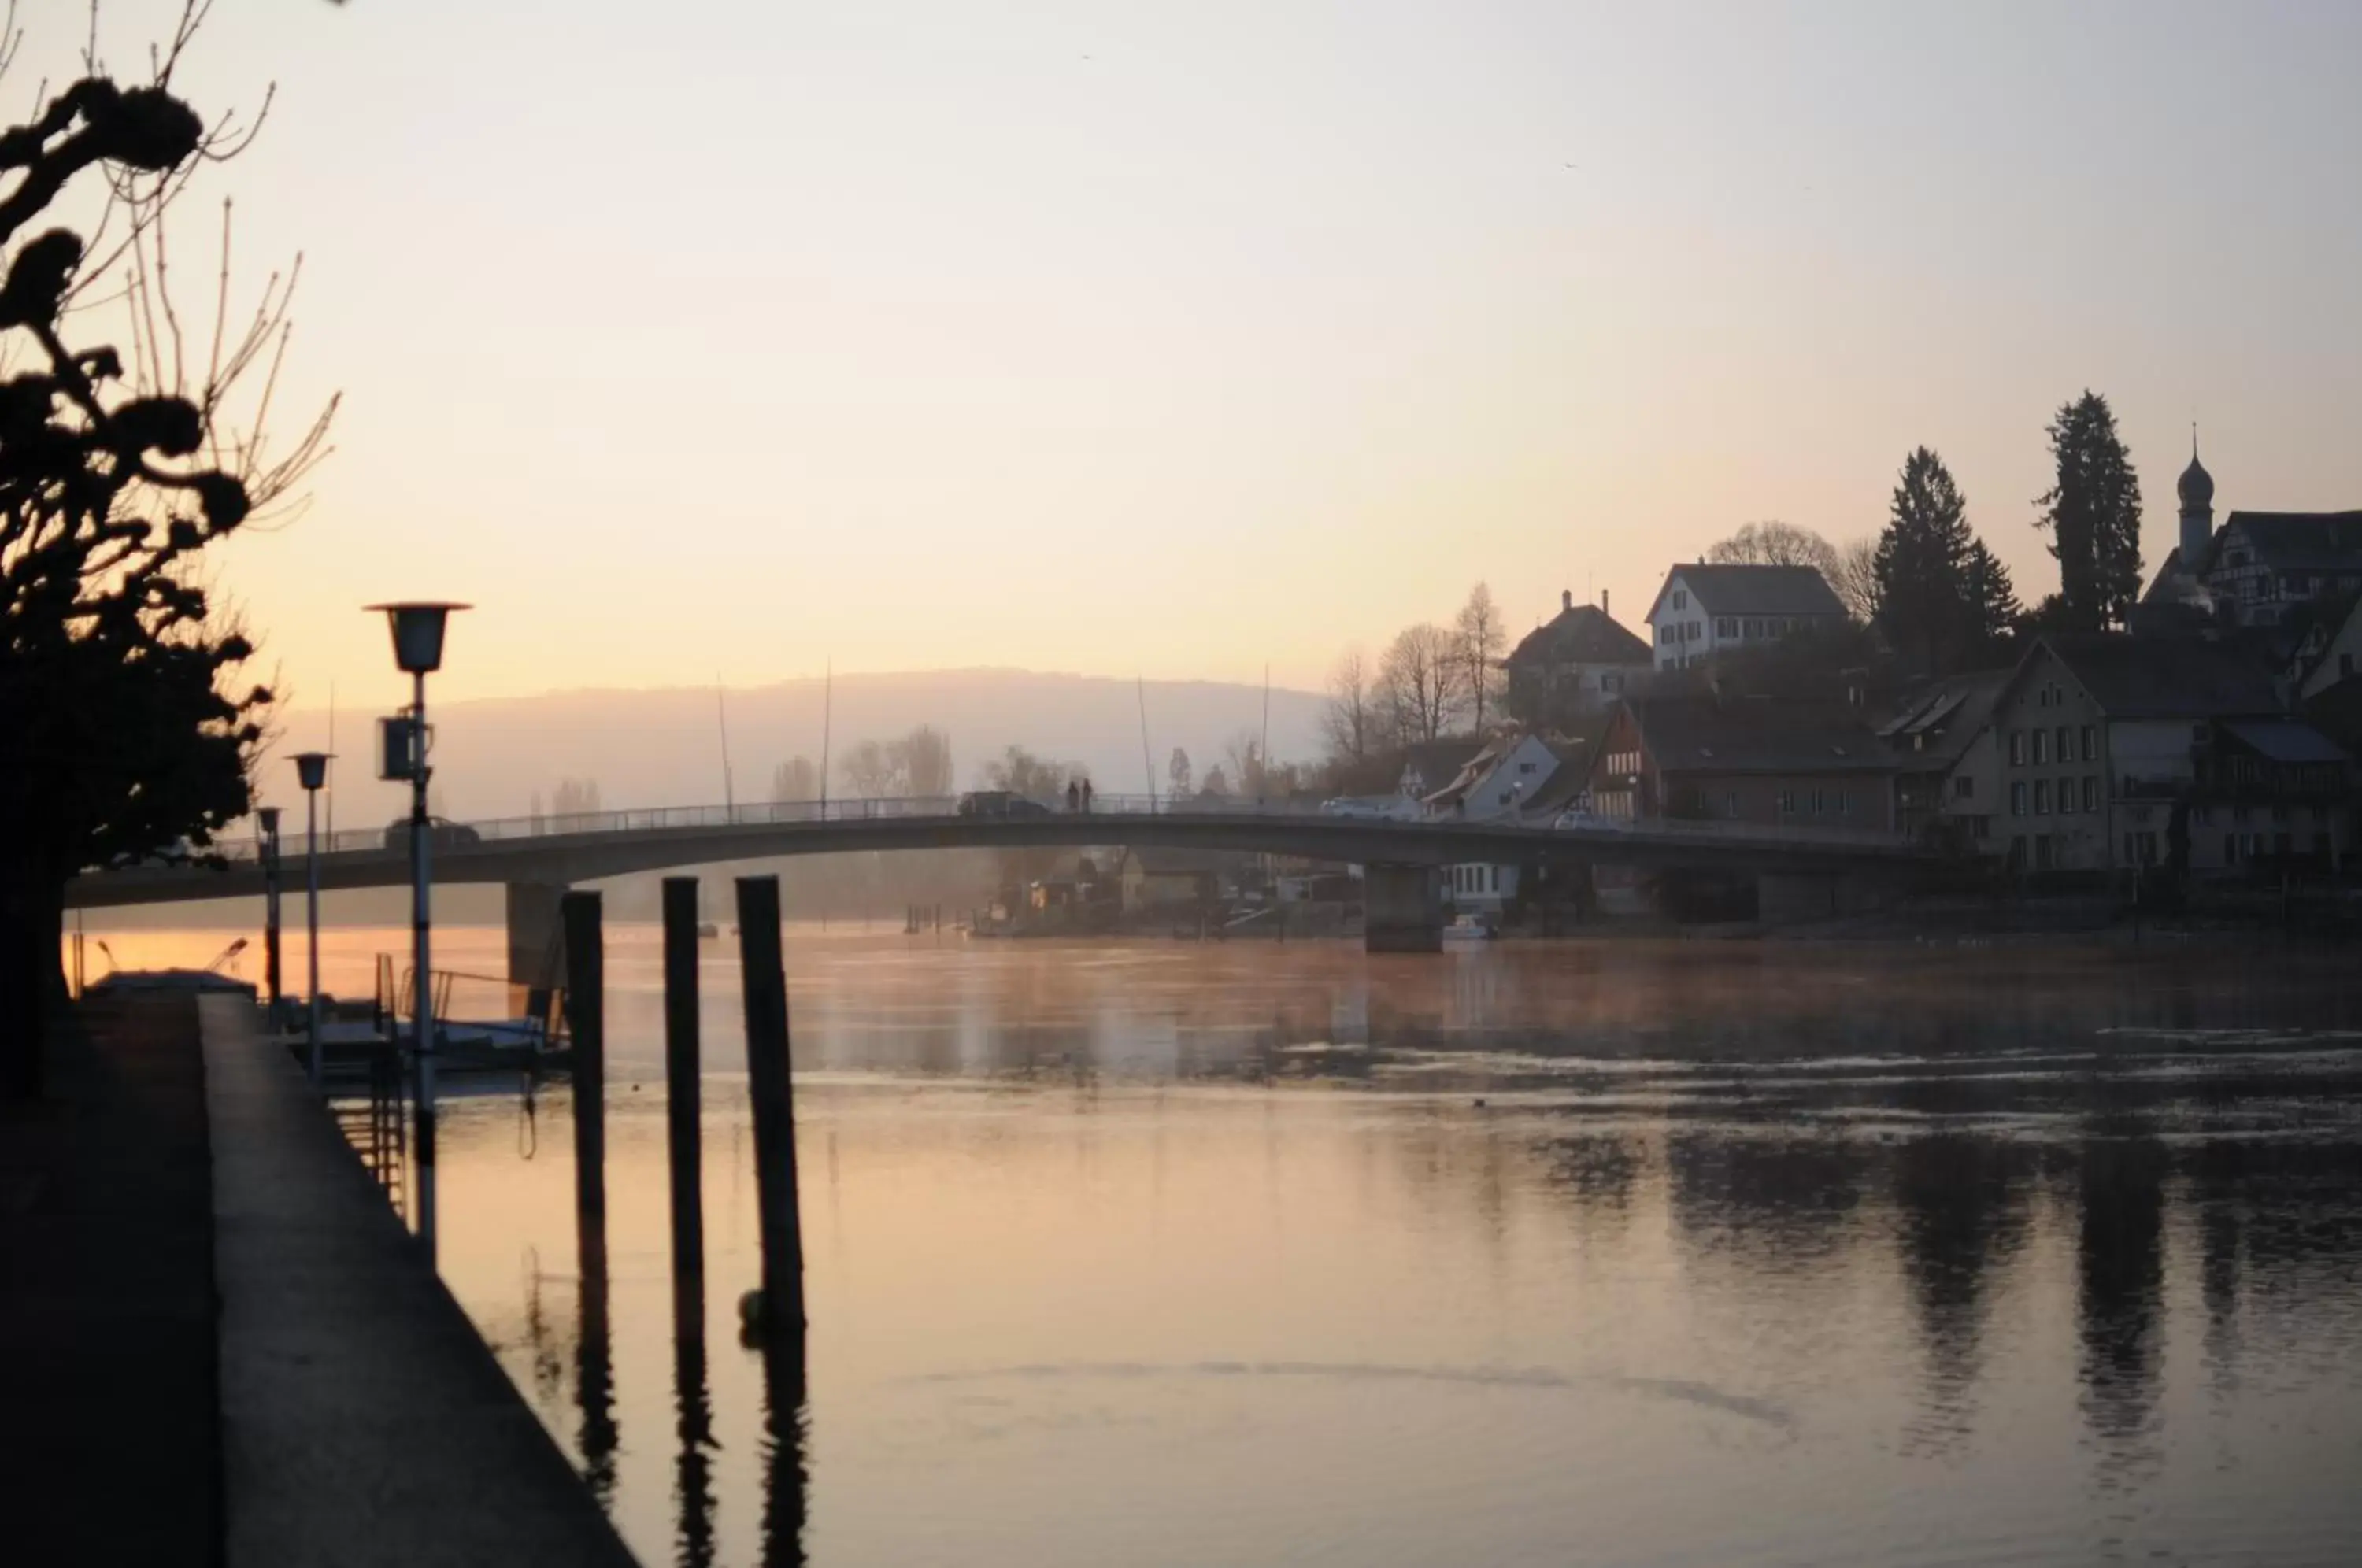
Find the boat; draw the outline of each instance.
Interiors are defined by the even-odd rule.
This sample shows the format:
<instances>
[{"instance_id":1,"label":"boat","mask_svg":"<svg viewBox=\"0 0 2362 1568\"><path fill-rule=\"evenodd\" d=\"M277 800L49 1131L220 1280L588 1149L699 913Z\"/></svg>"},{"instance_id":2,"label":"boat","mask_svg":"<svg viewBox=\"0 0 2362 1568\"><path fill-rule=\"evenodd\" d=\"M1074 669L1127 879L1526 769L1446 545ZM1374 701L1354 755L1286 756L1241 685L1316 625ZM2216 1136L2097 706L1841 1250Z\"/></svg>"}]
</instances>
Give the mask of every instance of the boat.
<instances>
[{"instance_id":1,"label":"boat","mask_svg":"<svg viewBox=\"0 0 2362 1568\"><path fill-rule=\"evenodd\" d=\"M1482 915L1464 912L1454 917L1443 929L1442 937L1448 942L1490 941L1497 938L1497 928Z\"/></svg>"},{"instance_id":2,"label":"boat","mask_svg":"<svg viewBox=\"0 0 2362 1568\"><path fill-rule=\"evenodd\" d=\"M716 922L709 921L700 921L696 927L697 937L701 940L717 940L721 934Z\"/></svg>"}]
</instances>

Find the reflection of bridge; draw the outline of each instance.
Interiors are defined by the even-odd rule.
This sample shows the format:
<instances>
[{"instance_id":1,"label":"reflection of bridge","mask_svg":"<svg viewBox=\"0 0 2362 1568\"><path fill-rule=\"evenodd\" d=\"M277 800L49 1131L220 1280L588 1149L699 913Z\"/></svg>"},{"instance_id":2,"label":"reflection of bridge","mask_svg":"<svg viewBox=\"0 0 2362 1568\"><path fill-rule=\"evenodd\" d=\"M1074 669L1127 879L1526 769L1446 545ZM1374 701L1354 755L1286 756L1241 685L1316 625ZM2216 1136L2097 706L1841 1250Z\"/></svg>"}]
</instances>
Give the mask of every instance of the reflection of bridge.
<instances>
[{"instance_id":1,"label":"reflection of bridge","mask_svg":"<svg viewBox=\"0 0 2362 1568\"><path fill-rule=\"evenodd\" d=\"M1441 904L1438 867L1452 864L1545 862L1717 869L1753 875L1788 904L1800 888L1816 905L1869 872L1926 857L1893 835L1711 823L1668 822L1556 829L1507 818L1485 821L1341 817L1291 803L1238 801L1217 809L1175 808L1142 798L1098 796L1088 814L960 815L955 799L905 799L665 809L502 820L438 830L432 867L437 882L505 885L512 978L530 979L552 944L559 893L573 883L673 867L792 856L883 850L1115 845L1266 854L1364 866L1367 945L1374 951L1433 951L1440 944ZM90 908L259 895L263 882L250 845L240 845L228 869L154 866L87 873L68 887L69 906ZM339 834L323 846L318 872L324 890L403 886L410 879L403 831Z\"/></svg>"}]
</instances>

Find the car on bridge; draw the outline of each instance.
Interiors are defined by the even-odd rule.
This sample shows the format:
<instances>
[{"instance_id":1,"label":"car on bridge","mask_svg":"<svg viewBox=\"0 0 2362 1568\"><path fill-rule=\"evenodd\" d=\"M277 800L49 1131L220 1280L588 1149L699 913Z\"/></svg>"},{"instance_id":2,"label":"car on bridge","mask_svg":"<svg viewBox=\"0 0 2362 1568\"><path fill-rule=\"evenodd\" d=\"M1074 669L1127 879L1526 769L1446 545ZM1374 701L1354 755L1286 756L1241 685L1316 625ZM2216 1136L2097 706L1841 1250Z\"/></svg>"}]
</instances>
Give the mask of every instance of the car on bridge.
<instances>
[{"instance_id":1,"label":"car on bridge","mask_svg":"<svg viewBox=\"0 0 2362 1568\"><path fill-rule=\"evenodd\" d=\"M429 818L429 839L431 847L441 848L476 845L482 842L480 833L471 826L440 818ZM402 818L390 824L384 835L384 847L394 850L406 850L409 846L412 823L409 818Z\"/></svg>"},{"instance_id":2,"label":"car on bridge","mask_svg":"<svg viewBox=\"0 0 2362 1568\"><path fill-rule=\"evenodd\" d=\"M1577 805L1571 806L1560 812L1551 825L1556 830L1628 830L1633 825L1629 819L1606 816Z\"/></svg>"},{"instance_id":3,"label":"car on bridge","mask_svg":"<svg viewBox=\"0 0 2362 1568\"><path fill-rule=\"evenodd\" d=\"M973 790L960 797L955 812L962 817L1001 818L1036 818L1054 815L1049 806L1004 790Z\"/></svg>"},{"instance_id":4,"label":"car on bridge","mask_svg":"<svg viewBox=\"0 0 2362 1568\"><path fill-rule=\"evenodd\" d=\"M1424 815L1418 802L1400 796L1379 796L1375 797L1339 797L1323 801L1319 814L1330 818L1374 821L1418 821Z\"/></svg>"}]
</instances>

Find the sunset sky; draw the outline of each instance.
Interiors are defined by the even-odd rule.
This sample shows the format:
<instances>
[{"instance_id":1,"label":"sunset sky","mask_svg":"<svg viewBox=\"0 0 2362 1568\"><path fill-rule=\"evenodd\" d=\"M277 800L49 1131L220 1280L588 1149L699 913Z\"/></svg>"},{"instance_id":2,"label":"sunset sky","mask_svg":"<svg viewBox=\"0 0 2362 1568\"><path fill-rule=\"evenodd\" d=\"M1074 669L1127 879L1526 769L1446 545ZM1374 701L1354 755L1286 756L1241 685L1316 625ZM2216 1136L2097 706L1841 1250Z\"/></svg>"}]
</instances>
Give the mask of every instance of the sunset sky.
<instances>
[{"instance_id":1,"label":"sunset sky","mask_svg":"<svg viewBox=\"0 0 2362 1568\"><path fill-rule=\"evenodd\" d=\"M381 627L358 606L410 593L473 600L437 691L458 697L957 665L1317 683L1339 649L1449 612L1484 578L1521 631L1573 587L1636 624L1665 567L1749 519L1781 517L1841 539L1876 530L1903 456L1924 441L1951 462L1979 527L2032 599L2056 583L2033 520L2052 410L2088 385L2113 399L2144 482L2148 562L2167 550L2193 417L2224 509L2362 507L2362 204L2354 201L2362 6L2322 5L1689 6L897 3L221 0L180 84L206 111L280 94L263 139L190 203L182 254L203 256L212 198L237 196L241 291L302 248L306 274L282 411L348 398L308 514L226 551L220 568L302 704L390 705L399 695ZM72 71L82 6L35 0L6 106ZM107 0L105 50L127 70L178 0Z\"/></svg>"}]
</instances>

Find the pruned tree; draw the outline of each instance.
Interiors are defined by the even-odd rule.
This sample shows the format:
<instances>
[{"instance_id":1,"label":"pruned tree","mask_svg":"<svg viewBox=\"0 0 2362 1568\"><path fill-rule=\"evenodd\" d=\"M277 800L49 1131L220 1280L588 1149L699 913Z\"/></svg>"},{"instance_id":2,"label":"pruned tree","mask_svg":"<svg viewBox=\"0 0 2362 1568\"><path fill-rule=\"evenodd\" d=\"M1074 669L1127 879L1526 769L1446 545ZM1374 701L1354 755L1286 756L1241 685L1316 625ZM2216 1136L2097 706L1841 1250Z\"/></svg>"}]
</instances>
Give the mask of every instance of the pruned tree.
<instances>
[{"instance_id":1,"label":"pruned tree","mask_svg":"<svg viewBox=\"0 0 2362 1568\"><path fill-rule=\"evenodd\" d=\"M1330 764L1348 768L1361 765L1382 746L1382 719L1364 655L1359 648L1351 648L1341 655L1330 672L1321 727Z\"/></svg>"},{"instance_id":2,"label":"pruned tree","mask_svg":"<svg viewBox=\"0 0 2362 1568\"><path fill-rule=\"evenodd\" d=\"M1840 565L1838 550L1827 538L1813 530L1777 520L1747 523L1730 536L1707 547L1702 560L1715 564L1794 565L1812 566L1834 585Z\"/></svg>"},{"instance_id":3,"label":"pruned tree","mask_svg":"<svg viewBox=\"0 0 2362 1568\"><path fill-rule=\"evenodd\" d=\"M252 131L226 117L209 127L171 86L203 10L193 2L140 85L117 83L95 56L28 122L0 132L0 813L12 841L0 864L0 1093L37 1093L44 1034L65 993L61 960L64 886L81 869L187 844L201 855L251 806L250 773L273 699L267 687L235 683L255 647L202 580L206 549L292 493L325 452L329 406L282 455L268 452L264 428L283 354L294 274L270 276L249 318L232 318L228 208L224 207L219 278L210 322L176 302L169 285L167 218L197 173L243 149ZM85 232L41 222L61 201L93 215Z\"/></svg>"},{"instance_id":4,"label":"pruned tree","mask_svg":"<svg viewBox=\"0 0 2362 1568\"><path fill-rule=\"evenodd\" d=\"M1502 673L1498 668L1507 645L1506 626L1488 584L1479 580L1456 615L1452 629L1458 692L1470 712L1473 727L1480 733L1485 729L1488 712L1497 709Z\"/></svg>"},{"instance_id":5,"label":"pruned tree","mask_svg":"<svg viewBox=\"0 0 2362 1568\"><path fill-rule=\"evenodd\" d=\"M1186 749L1175 746L1168 762L1167 779L1169 799L1177 800L1186 799L1193 790L1193 772L1191 760Z\"/></svg>"},{"instance_id":6,"label":"pruned tree","mask_svg":"<svg viewBox=\"0 0 2362 1568\"><path fill-rule=\"evenodd\" d=\"M2080 398L2062 405L2047 429L2055 464L2054 486L2036 502L2044 509L2035 526L2049 535L2051 554L2059 561L2061 612L2072 630L2098 630L2123 625L2140 590L2140 492L2138 480L2105 397L2087 390Z\"/></svg>"},{"instance_id":7,"label":"pruned tree","mask_svg":"<svg viewBox=\"0 0 2362 1568\"><path fill-rule=\"evenodd\" d=\"M770 799L775 803L800 803L817 800L820 795L818 768L809 756L799 755L775 766L771 779Z\"/></svg>"},{"instance_id":8,"label":"pruned tree","mask_svg":"<svg viewBox=\"0 0 2362 1568\"><path fill-rule=\"evenodd\" d=\"M1455 643L1451 632L1432 624L1404 628L1388 646L1381 661L1377 701L1386 729L1396 745L1430 742L1448 733L1458 712Z\"/></svg>"}]
</instances>

